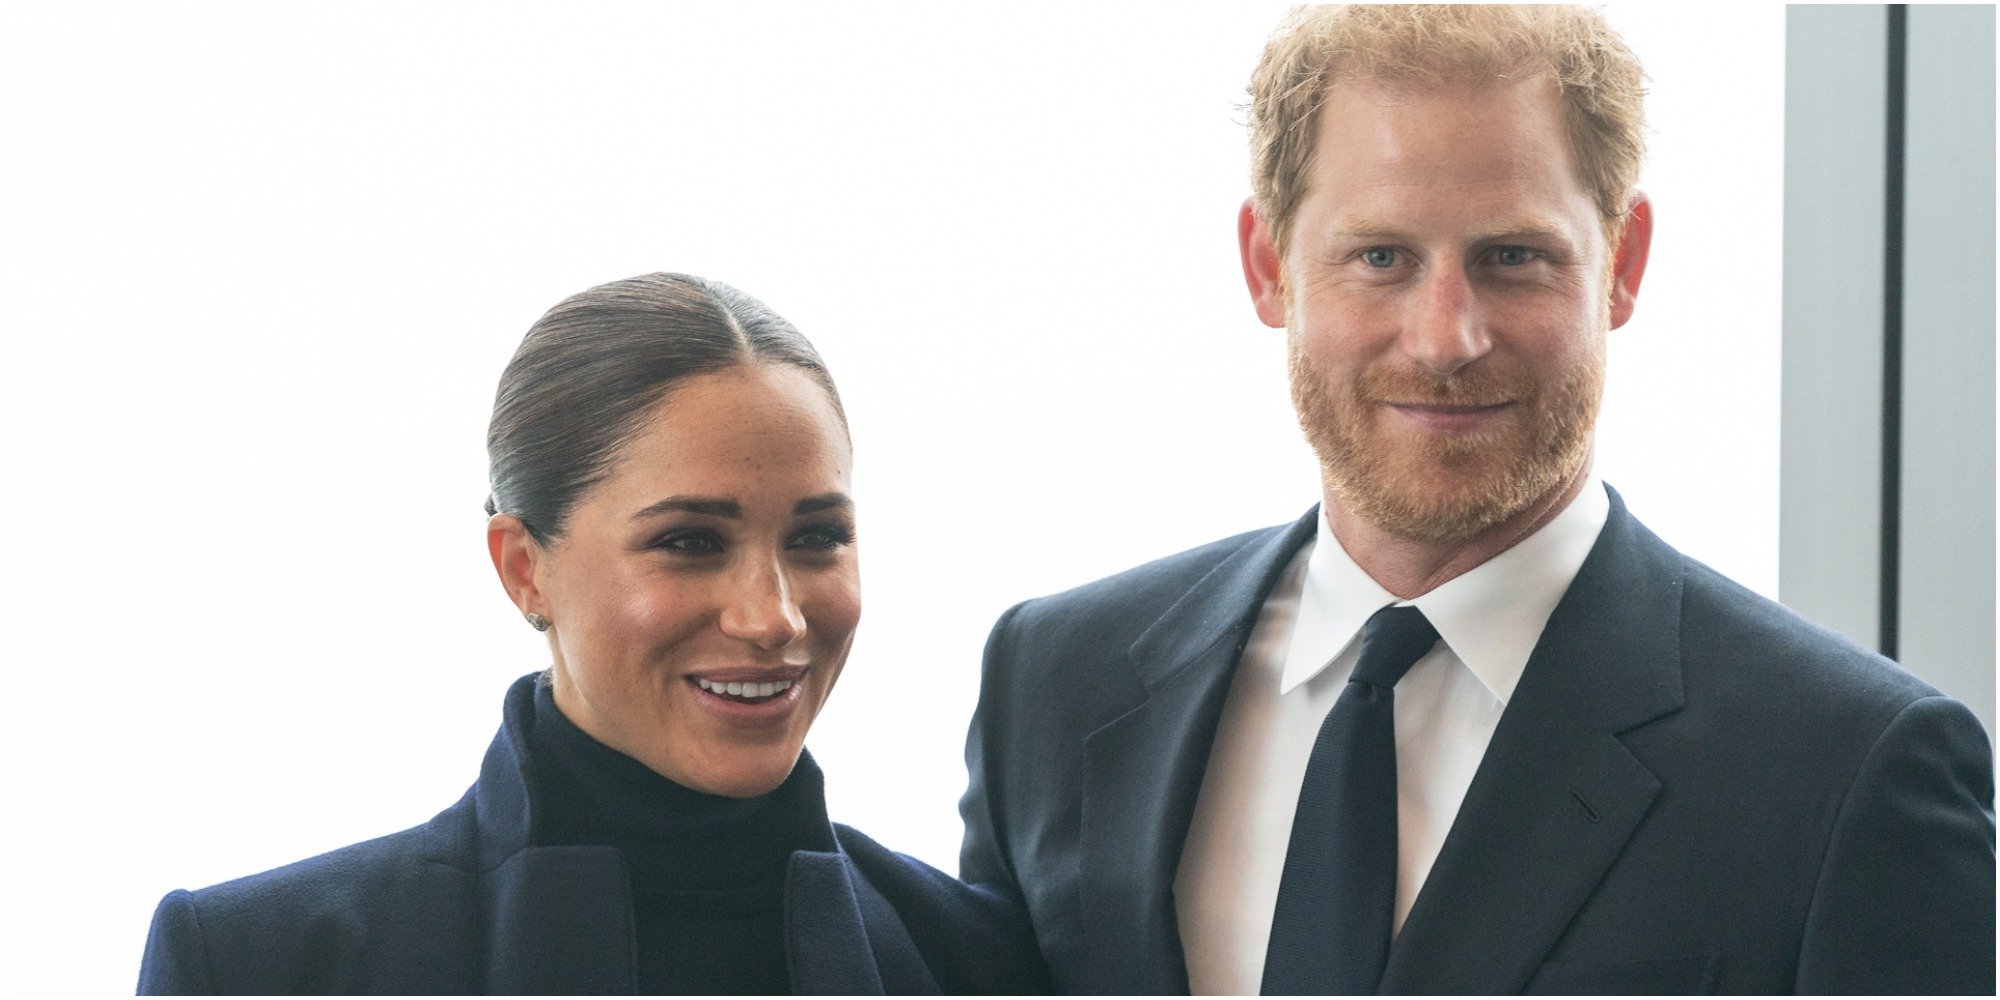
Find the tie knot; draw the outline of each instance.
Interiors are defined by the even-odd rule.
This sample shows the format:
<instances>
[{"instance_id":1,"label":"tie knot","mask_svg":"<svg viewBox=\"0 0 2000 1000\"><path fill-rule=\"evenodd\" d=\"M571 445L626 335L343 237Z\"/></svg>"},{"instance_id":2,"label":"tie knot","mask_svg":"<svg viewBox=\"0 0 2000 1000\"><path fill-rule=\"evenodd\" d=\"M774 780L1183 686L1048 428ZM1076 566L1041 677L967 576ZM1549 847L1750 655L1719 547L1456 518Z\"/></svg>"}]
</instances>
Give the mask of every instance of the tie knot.
<instances>
[{"instance_id":1,"label":"tie knot","mask_svg":"<svg viewBox=\"0 0 2000 1000\"><path fill-rule=\"evenodd\" d=\"M1413 606L1392 606L1383 608L1370 617L1363 627L1361 654L1351 679L1391 689L1411 667L1428 652L1439 638L1439 634L1419 609Z\"/></svg>"}]
</instances>

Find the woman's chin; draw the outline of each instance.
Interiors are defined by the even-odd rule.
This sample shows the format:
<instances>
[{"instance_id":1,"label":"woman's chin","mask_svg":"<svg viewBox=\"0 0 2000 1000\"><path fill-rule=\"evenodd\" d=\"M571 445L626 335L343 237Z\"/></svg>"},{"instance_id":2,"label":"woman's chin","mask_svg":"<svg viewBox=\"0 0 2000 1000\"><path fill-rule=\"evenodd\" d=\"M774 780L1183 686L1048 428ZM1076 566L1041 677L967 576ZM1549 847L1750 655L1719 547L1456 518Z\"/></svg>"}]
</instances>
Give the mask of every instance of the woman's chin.
<instances>
[{"instance_id":1,"label":"woman's chin","mask_svg":"<svg viewBox=\"0 0 2000 1000\"><path fill-rule=\"evenodd\" d=\"M680 780L687 787L708 794L734 798L751 798L767 794L778 788L789 776L797 760L799 748L795 747L788 752L742 752L739 759L718 762Z\"/></svg>"},{"instance_id":2,"label":"woman's chin","mask_svg":"<svg viewBox=\"0 0 2000 1000\"><path fill-rule=\"evenodd\" d=\"M652 770L686 788L706 794L735 798L749 798L767 794L783 784L792 772L803 749L804 733L771 732L746 740L740 731L714 731L698 717L672 729L684 739L639 748L641 752L629 754Z\"/></svg>"}]
</instances>

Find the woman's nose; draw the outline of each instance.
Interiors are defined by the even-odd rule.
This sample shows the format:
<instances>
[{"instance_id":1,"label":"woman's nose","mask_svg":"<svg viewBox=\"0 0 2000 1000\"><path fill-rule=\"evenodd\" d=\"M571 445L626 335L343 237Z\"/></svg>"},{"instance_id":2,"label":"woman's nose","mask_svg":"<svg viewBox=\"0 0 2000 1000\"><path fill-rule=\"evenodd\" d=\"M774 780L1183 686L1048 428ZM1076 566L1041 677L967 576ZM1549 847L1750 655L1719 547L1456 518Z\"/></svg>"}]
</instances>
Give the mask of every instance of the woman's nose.
<instances>
[{"instance_id":1,"label":"woman's nose","mask_svg":"<svg viewBox=\"0 0 2000 1000\"><path fill-rule=\"evenodd\" d=\"M749 642L766 651L782 649L805 632L806 624L792 590L791 584L782 567L772 563L747 567L733 580L732 592L724 604L720 619L721 630L728 636Z\"/></svg>"},{"instance_id":2,"label":"woman's nose","mask_svg":"<svg viewBox=\"0 0 2000 1000\"><path fill-rule=\"evenodd\" d=\"M1483 316L1481 304L1469 278L1461 268L1441 266L1431 270L1418 287L1407 314L1401 341L1402 351L1435 376L1449 376L1492 350L1492 341Z\"/></svg>"}]
</instances>

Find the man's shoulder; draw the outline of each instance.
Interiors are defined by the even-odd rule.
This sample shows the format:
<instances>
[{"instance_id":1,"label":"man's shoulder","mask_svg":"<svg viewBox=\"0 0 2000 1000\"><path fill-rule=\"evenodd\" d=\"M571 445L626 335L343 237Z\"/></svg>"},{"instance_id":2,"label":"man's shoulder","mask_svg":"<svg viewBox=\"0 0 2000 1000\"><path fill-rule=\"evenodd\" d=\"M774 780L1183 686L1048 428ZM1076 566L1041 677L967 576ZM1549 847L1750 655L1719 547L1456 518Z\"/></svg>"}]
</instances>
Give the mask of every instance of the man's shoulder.
<instances>
[{"instance_id":1,"label":"man's shoulder","mask_svg":"<svg viewBox=\"0 0 2000 1000\"><path fill-rule=\"evenodd\" d=\"M1801 729L1824 735L1837 730L1849 739L1879 732L1913 702L1931 698L1946 703L1939 692L1892 661L1746 587L1662 540L1628 512L1614 491L1612 512L1590 561L1573 586L1594 586L1591 604L1606 611L1636 635L1670 627L1674 647L1653 646L1654 653L1678 654L1678 677L1697 716L1709 710L1727 717L1741 711L1757 711L1771 726L1796 718ZM1633 607L1634 600L1646 607L1677 608L1671 623L1653 611Z\"/></svg>"},{"instance_id":2,"label":"man's shoulder","mask_svg":"<svg viewBox=\"0 0 2000 1000\"><path fill-rule=\"evenodd\" d=\"M1940 696L1938 691L1891 660L1837 632L1809 620L1781 604L1755 592L1691 557L1682 556L1685 567L1682 624L1683 661L1694 676L1733 687L1780 688L1805 701L1839 700L1870 714L1893 715L1914 700Z\"/></svg>"},{"instance_id":3,"label":"man's shoulder","mask_svg":"<svg viewBox=\"0 0 2000 1000\"><path fill-rule=\"evenodd\" d=\"M1246 550L1297 528L1297 521L1245 532L1161 558L1058 593L1026 601L1009 611L1003 623L1021 627L1047 628L1065 625L1085 629L1107 625L1145 626L1180 600L1197 584L1229 560Z\"/></svg>"}]
</instances>

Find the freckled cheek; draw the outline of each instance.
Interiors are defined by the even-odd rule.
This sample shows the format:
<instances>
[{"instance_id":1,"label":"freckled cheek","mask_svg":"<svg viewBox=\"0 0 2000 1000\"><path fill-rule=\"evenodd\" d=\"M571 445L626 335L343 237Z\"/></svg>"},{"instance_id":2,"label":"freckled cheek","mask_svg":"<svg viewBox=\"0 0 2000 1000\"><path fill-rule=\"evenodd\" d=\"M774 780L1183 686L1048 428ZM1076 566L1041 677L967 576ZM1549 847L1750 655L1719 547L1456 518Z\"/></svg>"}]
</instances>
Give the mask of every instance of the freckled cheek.
<instances>
[{"instance_id":1,"label":"freckled cheek","mask_svg":"<svg viewBox=\"0 0 2000 1000\"><path fill-rule=\"evenodd\" d=\"M817 582L802 598L802 612L809 630L815 637L815 645L821 655L842 655L856 630L861 612L859 581L850 574L839 574Z\"/></svg>"},{"instance_id":2,"label":"freckled cheek","mask_svg":"<svg viewBox=\"0 0 2000 1000\"><path fill-rule=\"evenodd\" d=\"M699 594L689 592L691 588L644 581L627 581L601 595L604 612L599 622L605 643L617 648L616 660L631 666L645 668L673 658L674 651L698 628L702 610Z\"/></svg>"}]
</instances>

